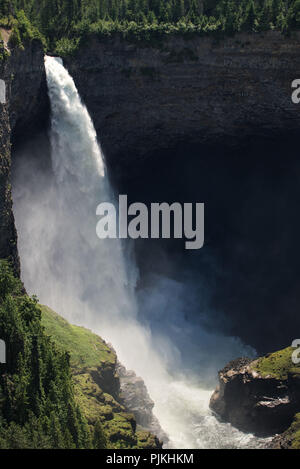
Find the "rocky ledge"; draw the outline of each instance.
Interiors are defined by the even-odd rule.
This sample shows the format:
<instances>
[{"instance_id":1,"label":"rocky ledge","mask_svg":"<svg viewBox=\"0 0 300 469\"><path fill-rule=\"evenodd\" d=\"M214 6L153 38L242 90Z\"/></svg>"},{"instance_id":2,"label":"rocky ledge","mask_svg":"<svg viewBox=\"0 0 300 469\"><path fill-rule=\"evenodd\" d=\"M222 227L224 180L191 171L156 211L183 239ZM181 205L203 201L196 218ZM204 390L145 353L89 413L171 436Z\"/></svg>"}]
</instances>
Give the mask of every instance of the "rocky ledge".
<instances>
[{"instance_id":1,"label":"rocky ledge","mask_svg":"<svg viewBox=\"0 0 300 469\"><path fill-rule=\"evenodd\" d=\"M289 348L254 361L247 359L239 359L226 366L219 374L219 385L211 398L210 407L223 421L229 422L241 431L253 433L259 436L272 436L286 431L291 425L296 413L300 411L300 367L293 365L292 360L293 349Z\"/></svg>"}]
</instances>

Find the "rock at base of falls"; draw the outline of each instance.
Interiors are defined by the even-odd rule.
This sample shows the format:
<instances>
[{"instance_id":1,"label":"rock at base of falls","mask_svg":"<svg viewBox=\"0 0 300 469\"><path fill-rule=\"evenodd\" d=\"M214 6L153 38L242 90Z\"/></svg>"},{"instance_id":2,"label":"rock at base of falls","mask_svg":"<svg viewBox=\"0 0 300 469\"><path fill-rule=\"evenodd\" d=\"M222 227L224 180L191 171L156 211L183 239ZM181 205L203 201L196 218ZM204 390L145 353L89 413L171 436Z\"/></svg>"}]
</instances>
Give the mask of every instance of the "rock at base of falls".
<instances>
[{"instance_id":1,"label":"rock at base of falls","mask_svg":"<svg viewBox=\"0 0 300 469\"><path fill-rule=\"evenodd\" d=\"M150 397L146 386L142 378L138 377L134 371L127 370L122 364L118 363L117 368L117 373L120 379L120 384L121 398L124 405L128 410L134 414L137 424L144 429L154 434L165 444L169 441L167 434L162 429L158 420L154 414L153 410L155 405Z\"/></svg>"},{"instance_id":2,"label":"rock at base of falls","mask_svg":"<svg viewBox=\"0 0 300 469\"><path fill-rule=\"evenodd\" d=\"M268 370L265 364L275 366L282 358L286 351L282 351L272 355L253 361L249 359L239 359L232 362L219 372L219 384L210 401L210 407L213 412L224 421L228 422L241 431L265 437L275 435L286 431L291 424L296 413L300 411L300 377L299 370L291 367L289 371L284 368L279 373L278 368L274 367L274 371L264 371L264 367Z\"/></svg>"}]
</instances>

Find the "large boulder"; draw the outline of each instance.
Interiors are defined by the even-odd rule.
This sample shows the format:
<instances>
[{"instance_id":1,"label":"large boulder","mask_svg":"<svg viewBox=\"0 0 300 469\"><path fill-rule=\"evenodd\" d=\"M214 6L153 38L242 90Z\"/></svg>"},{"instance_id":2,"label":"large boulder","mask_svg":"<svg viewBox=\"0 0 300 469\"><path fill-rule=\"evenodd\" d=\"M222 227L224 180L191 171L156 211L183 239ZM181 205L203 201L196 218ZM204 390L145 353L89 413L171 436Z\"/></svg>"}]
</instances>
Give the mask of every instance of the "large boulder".
<instances>
[{"instance_id":1,"label":"large boulder","mask_svg":"<svg viewBox=\"0 0 300 469\"><path fill-rule=\"evenodd\" d=\"M210 407L221 419L231 424L242 431L253 433L259 436L269 436L284 432L291 424L295 415L300 409L300 370L292 362L292 349L287 349L258 360L240 359L232 362L219 372L219 385L211 398Z\"/></svg>"}]
</instances>

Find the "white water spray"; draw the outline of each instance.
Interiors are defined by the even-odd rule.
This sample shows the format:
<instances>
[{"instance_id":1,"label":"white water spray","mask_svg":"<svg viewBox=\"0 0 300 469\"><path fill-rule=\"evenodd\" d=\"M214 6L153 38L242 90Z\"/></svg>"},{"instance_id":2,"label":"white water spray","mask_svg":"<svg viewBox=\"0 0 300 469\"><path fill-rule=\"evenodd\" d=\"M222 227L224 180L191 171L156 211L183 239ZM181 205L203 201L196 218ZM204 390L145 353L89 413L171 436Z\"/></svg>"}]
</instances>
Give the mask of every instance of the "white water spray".
<instances>
[{"instance_id":1,"label":"white water spray","mask_svg":"<svg viewBox=\"0 0 300 469\"><path fill-rule=\"evenodd\" d=\"M164 337L152 337L150 329L139 323L135 292L137 273L134 263L130 259L130 251L117 240L99 240L96 235L96 208L99 203L113 201L113 196L106 174L104 161L93 124L86 108L81 101L73 80L59 58L46 57L45 62L52 114L51 125L52 166L54 177L50 178L27 159L25 163L21 161L16 171L14 190L15 216L19 235L19 248L22 264L22 275L27 291L38 296L41 302L49 306L72 322L90 328L113 344L122 363L144 379L155 405L155 412L162 427L170 437L169 446L175 448L204 448L247 447L257 440L234 430L231 426L218 423L207 408L211 392L200 387L196 380L186 377L183 370L178 369L175 376L168 371L168 357L180 357L180 352L171 340ZM230 348L233 357L244 352L239 341L231 338L209 337L205 340L224 348Z\"/></svg>"}]
</instances>

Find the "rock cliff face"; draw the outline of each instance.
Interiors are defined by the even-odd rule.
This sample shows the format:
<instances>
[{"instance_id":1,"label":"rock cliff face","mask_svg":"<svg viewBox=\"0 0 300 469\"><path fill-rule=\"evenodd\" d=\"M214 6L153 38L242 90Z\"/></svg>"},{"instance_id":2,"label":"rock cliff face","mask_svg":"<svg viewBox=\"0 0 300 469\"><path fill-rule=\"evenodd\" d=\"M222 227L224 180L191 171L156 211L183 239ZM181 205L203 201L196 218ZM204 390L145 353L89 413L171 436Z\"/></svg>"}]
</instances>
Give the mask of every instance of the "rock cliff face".
<instances>
[{"instance_id":1,"label":"rock cliff face","mask_svg":"<svg viewBox=\"0 0 300 469\"><path fill-rule=\"evenodd\" d=\"M33 135L47 124L49 117L50 108L47 91L46 77L44 65L44 52L42 46L39 41L35 40L23 50L14 50L11 55L8 61L8 67L10 74L11 82L9 102L9 113L13 139L23 138L26 139Z\"/></svg>"},{"instance_id":2,"label":"rock cliff face","mask_svg":"<svg viewBox=\"0 0 300 469\"><path fill-rule=\"evenodd\" d=\"M78 88L91 113L109 164L114 165L114 176L136 174L141 168L134 170L144 158L159 151L169 150L187 142L192 145L200 145L205 143L237 145L249 137L298 131L300 120L299 107L291 102L291 82L300 76L299 34L287 39L275 32L262 35L241 35L218 42L210 38L196 38L188 40L173 38L157 43L154 47L111 38L100 40L93 38L73 57L65 60L75 80ZM33 133L39 125L44 125L49 116L42 48L38 42L34 41L24 49L13 51L9 59L0 65L0 75L7 81L8 101L1 114L1 155L8 174L10 130L9 120L14 139ZM16 236L13 228L8 189L2 195L3 216L0 254L13 256L17 270ZM7 245L7 239L11 239L11 246Z\"/></svg>"},{"instance_id":3,"label":"rock cliff face","mask_svg":"<svg viewBox=\"0 0 300 469\"><path fill-rule=\"evenodd\" d=\"M287 431L286 431L281 435L276 436L273 440L270 446L270 449L286 449L284 450L291 449L300 449L300 414L297 414L292 424Z\"/></svg>"},{"instance_id":4,"label":"rock cliff face","mask_svg":"<svg viewBox=\"0 0 300 469\"><path fill-rule=\"evenodd\" d=\"M299 109L291 100L291 82L300 76L299 34L287 39L275 32L262 35L241 35L218 42L210 38L199 38L187 40L179 38L171 38L153 48L116 39L98 40L94 38L71 59L67 59L67 65L75 79L78 88L91 113L108 161L116 167L132 171L138 162L160 150L175 148L183 142L196 145L206 143L236 145L252 136L275 135L280 132L288 132L299 129L300 123Z\"/></svg>"},{"instance_id":5,"label":"rock cliff face","mask_svg":"<svg viewBox=\"0 0 300 469\"><path fill-rule=\"evenodd\" d=\"M299 367L292 368L291 353L288 348L280 357L279 352L263 359L253 361L246 359L239 359L226 366L219 374L219 385L211 398L210 407L222 420L229 422L234 426L243 431L253 433L259 436L270 436L286 431L293 421L295 414L300 410L300 380ZM279 373L277 364L286 363ZM288 354L290 354L290 367L286 367ZM273 368L266 369L265 364L272 364ZM284 360L280 359L283 355Z\"/></svg>"},{"instance_id":6,"label":"rock cliff face","mask_svg":"<svg viewBox=\"0 0 300 469\"><path fill-rule=\"evenodd\" d=\"M295 328L299 327L297 308L299 302L297 241L300 229L296 217L299 184L291 184L294 174L298 174L298 152L294 137L300 130L300 106L292 103L292 81L300 76L300 36L286 38L275 32L266 34L240 35L217 42L211 38L170 38L152 47L111 38L105 40L91 39L74 57L67 59L66 63L93 118L112 175L118 179L118 189L129 196L130 201L206 201L205 247L199 258L196 275L201 269L201 261L207 252L210 258L202 274L208 281L207 291L211 298L210 308L228 317L226 333L239 337L261 353L283 347L291 341ZM139 250L141 273L153 265L151 240L136 242ZM165 245L154 242L153 248L165 249ZM290 142L294 149L287 149Z\"/></svg>"},{"instance_id":7,"label":"rock cliff face","mask_svg":"<svg viewBox=\"0 0 300 469\"><path fill-rule=\"evenodd\" d=\"M44 124L48 114L48 103L45 78L43 51L39 42L34 41L24 50L15 50L7 60L0 61L0 79L4 80L6 85L6 104L0 104L0 258L8 258L12 261L16 273L20 275L20 266L17 248L17 236L12 209L10 174L11 170L11 148L12 136L16 139L21 136L25 136L35 132L40 126Z\"/></svg>"},{"instance_id":8,"label":"rock cliff face","mask_svg":"<svg viewBox=\"0 0 300 469\"><path fill-rule=\"evenodd\" d=\"M124 41L119 38L103 40L93 39L74 56L66 61L81 94L91 113L109 163L114 166L115 175L122 170L123 175L131 173L137 162L159 150L171 149L185 142L190 144L217 143L236 145L248 137L286 132L298 131L300 120L298 108L291 100L291 82L300 76L299 34L287 39L274 32L263 35L242 35L219 42L209 38L184 39L172 38L153 47L149 47ZM15 270L19 269L16 247L16 236L11 209L9 178L11 131L15 139L32 133L48 119L49 113L42 48L39 42L34 41L24 49L13 51L10 58L0 64L0 77L7 83L7 105L1 105L0 127L1 131L1 235L0 256L5 257L9 256L14 260Z\"/></svg>"},{"instance_id":9,"label":"rock cliff face","mask_svg":"<svg viewBox=\"0 0 300 469\"><path fill-rule=\"evenodd\" d=\"M162 429L158 420L153 413L154 403L150 397L146 386L143 380L136 375L133 371L129 371L118 362L117 371L120 381L120 396L123 403L129 411L133 413L136 419L137 424L144 429L149 431L157 436L164 444L168 443L169 439L166 433Z\"/></svg>"}]
</instances>

